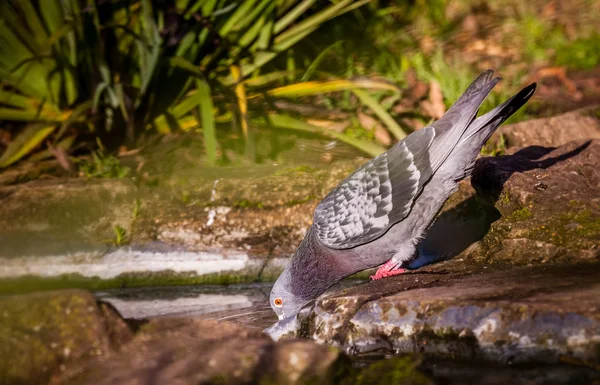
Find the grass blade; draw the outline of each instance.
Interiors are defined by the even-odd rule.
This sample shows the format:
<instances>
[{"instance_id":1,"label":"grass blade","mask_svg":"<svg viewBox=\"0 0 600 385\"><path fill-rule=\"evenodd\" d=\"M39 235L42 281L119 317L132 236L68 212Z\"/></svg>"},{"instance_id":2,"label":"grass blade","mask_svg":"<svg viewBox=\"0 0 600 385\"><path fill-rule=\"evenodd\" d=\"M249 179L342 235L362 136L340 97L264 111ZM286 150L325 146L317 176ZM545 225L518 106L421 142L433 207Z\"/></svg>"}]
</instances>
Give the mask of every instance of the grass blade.
<instances>
[{"instance_id":1,"label":"grass blade","mask_svg":"<svg viewBox=\"0 0 600 385\"><path fill-rule=\"evenodd\" d=\"M29 110L36 110L40 103L35 99L24 96L13 92L2 90L0 88L0 103L13 107Z\"/></svg>"},{"instance_id":2,"label":"grass blade","mask_svg":"<svg viewBox=\"0 0 600 385\"><path fill-rule=\"evenodd\" d=\"M377 144L356 139L342 133L312 125L303 121L291 117L287 115L275 114L269 114L269 119L272 125L283 128L319 134L339 140L348 144L356 148L373 157L382 153L386 150Z\"/></svg>"},{"instance_id":3,"label":"grass blade","mask_svg":"<svg viewBox=\"0 0 600 385\"><path fill-rule=\"evenodd\" d=\"M273 72L267 73L263 75L254 76L250 78L243 80L243 82L246 86L253 87L258 87L286 78L291 74L287 71L275 71ZM294 74L300 74L302 70L297 70Z\"/></svg>"},{"instance_id":4,"label":"grass blade","mask_svg":"<svg viewBox=\"0 0 600 385\"><path fill-rule=\"evenodd\" d=\"M407 135L404 131L400 126L386 110L372 97L365 91L360 89L353 89L352 92L360 99L361 103L369 107L377 116L381 120L382 120L390 132L399 140L403 139Z\"/></svg>"},{"instance_id":5,"label":"grass blade","mask_svg":"<svg viewBox=\"0 0 600 385\"><path fill-rule=\"evenodd\" d=\"M298 83L272 89L266 92L271 96L284 97L296 97L323 94L324 93L351 90L362 88L366 88L384 90L388 90L398 92L398 88L391 84L383 81L369 80L343 80L320 81L313 81ZM260 95L254 95L251 97L256 97Z\"/></svg>"},{"instance_id":6,"label":"grass blade","mask_svg":"<svg viewBox=\"0 0 600 385\"><path fill-rule=\"evenodd\" d=\"M47 125L39 124L31 124L24 129L8 146L0 158L0 168L4 168L12 164L31 152L35 148L49 135L57 128L56 124Z\"/></svg>"},{"instance_id":7,"label":"grass blade","mask_svg":"<svg viewBox=\"0 0 600 385\"><path fill-rule=\"evenodd\" d=\"M345 41L337 41L330 45L323 50L315 59L309 66L304 74L301 79L301 82L305 82L309 80L320 64L325 58L329 51L338 47L342 45Z\"/></svg>"},{"instance_id":8,"label":"grass blade","mask_svg":"<svg viewBox=\"0 0 600 385\"><path fill-rule=\"evenodd\" d=\"M242 4L238 6L235 12L230 16L222 27L219 31L219 34L224 37L238 24L245 23L245 17L251 12L252 8L256 2L256 0L245 0Z\"/></svg>"},{"instance_id":9,"label":"grass blade","mask_svg":"<svg viewBox=\"0 0 600 385\"><path fill-rule=\"evenodd\" d=\"M352 9L359 7L371 1L372 0L362 0L352 4L352 0L343 0L306 19L293 26L293 27L280 34L275 39L275 45L285 42L284 41L304 32L306 30L313 30L318 27L324 22L347 12Z\"/></svg>"},{"instance_id":10,"label":"grass blade","mask_svg":"<svg viewBox=\"0 0 600 385\"><path fill-rule=\"evenodd\" d=\"M242 132L246 141L249 137L248 132L247 101L245 89L244 85L242 82L242 73L239 66L233 64L230 69L233 78L235 82L235 92L241 117L241 122Z\"/></svg>"},{"instance_id":11,"label":"grass blade","mask_svg":"<svg viewBox=\"0 0 600 385\"><path fill-rule=\"evenodd\" d=\"M199 100L201 124L204 136L204 144L209 162L214 164L216 160L217 141L213 113L213 108L212 97L210 87L206 81L202 79L197 79L196 82L197 91L196 96Z\"/></svg>"},{"instance_id":12,"label":"grass blade","mask_svg":"<svg viewBox=\"0 0 600 385\"><path fill-rule=\"evenodd\" d=\"M273 29L275 34L277 34L282 31L287 27L294 21L314 4L317 0L304 0L293 9L288 12L276 22Z\"/></svg>"}]
</instances>

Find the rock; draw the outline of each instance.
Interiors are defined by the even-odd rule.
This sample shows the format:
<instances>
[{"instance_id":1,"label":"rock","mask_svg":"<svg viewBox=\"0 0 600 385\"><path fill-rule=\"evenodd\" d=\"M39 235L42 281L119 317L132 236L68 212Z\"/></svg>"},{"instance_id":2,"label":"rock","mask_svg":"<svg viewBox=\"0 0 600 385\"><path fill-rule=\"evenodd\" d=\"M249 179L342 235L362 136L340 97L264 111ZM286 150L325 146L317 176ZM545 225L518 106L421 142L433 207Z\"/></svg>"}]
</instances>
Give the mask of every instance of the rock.
<instances>
[{"instance_id":1,"label":"rock","mask_svg":"<svg viewBox=\"0 0 600 385\"><path fill-rule=\"evenodd\" d=\"M515 264L544 263L550 262L559 263L578 261L597 261L600 257L600 167L600 140L570 142L555 149L533 146L518 150L512 155L480 159L475 166L472 182L481 196L496 208L503 217L493 223L476 251L471 256L485 261L508 262Z\"/></svg>"},{"instance_id":2,"label":"rock","mask_svg":"<svg viewBox=\"0 0 600 385\"><path fill-rule=\"evenodd\" d=\"M600 106L588 107L551 117L534 119L524 121L513 124L503 126L490 138L490 143L492 147L500 142L500 136L504 137L506 147L523 147L533 145L548 147L553 147L560 146L575 140L600 139Z\"/></svg>"},{"instance_id":3,"label":"rock","mask_svg":"<svg viewBox=\"0 0 600 385\"><path fill-rule=\"evenodd\" d=\"M37 180L18 185L0 187L0 240L1 247L0 256L7 258L29 256L42 256L74 253L80 251L103 250L114 236L113 227L118 226L129 229L136 197L136 187L130 180L118 179L88 180L84 179L59 179L57 180Z\"/></svg>"},{"instance_id":4,"label":"rock","mask_svg":"<svg viewBox=\"0 0 600 385\"><path fill-rule=\"evenodd\" d=\"M284 156L289 162L247 166L243 163L229 167L198 167L198 155L203 151L201 143L182 139L174 144L145 151L124 162L132 169L139 170L135 182L128 179L43 179L0 188L0 293L23 290L13 277L44 278L44 287L58 287L57 282L86 287L128 286L272 281L278 276L301 240L311 221L314 207L333 187L364 160L353 153L343 153L303 142ZM594 200L597 172L595 167L597 143L553 165L548 164L546 150L530 148L511 157L487 158L478 162L474 183L484 186L478 189L492 201L501 196L496 205L484 204L467 182L461 182L459 192L451 197L421 246L421 254L428 257L418 263L461 255L484 261L508 261L519 264L597 259L598 255L598 200ZM536 127L562 123L562 119L571 119L578 128L573 135L596 135L584 130L598 124L593 112L588 112L535 121L534 127L523 132L538 132ZM116 226L126 231L119 247L114 247ZM334 153L332 162L325 164L317 155L324 152ZM565 188L543 190L550 180ZM521 161L528 161L528 169L518 168ZM577 176L578 164L583 166L583 176ZM506 180L506 194L499 192ZM521 179L523 187L511 186ZM527 183L533 183L534 189L525 189ZM556 190L555 199L546 197ZM554 207L562 207L559 215ZM543 173L544 181L536 180Z\"/></svg>"},{"instance_id":5,"label":"rock","mask_svg":"<svg viewBox=\"0 0 600 385\"><path fill-rule=\"evenodd\" d=\"M81 366L70 371L55 383L66 384L158 384L256 384L333 384L339 375L349 371L348 361L339 350L307 341L289 340L276 344L258 330L244 328L233 324L194 319L180 319L165 318L152 320L143 325L131 342L124 346L119 353L103 359L84 362Z\"/></svg>"},{"instance_id":6,"label":"rock","mask_svg":"<svg viewBox=\"0 0 600 385\"><path fill-rule=\"evenodd\" d=\"M121 344L129 340L132 334L127 325L110 306L97 304L93 296L85 291L70 290L6 297L0 298L0 383L5 384L46 384L55 373L67 370L76 362L90 358L102 357L117 349Z\"/></svg>"},{"instance_id":7,"label":"rock","mask_svg":"<svg viewBox=\"0 0 600 385\"><path fill-rule=\"evenodd\" d=\"M303 340L286 340L275 343L259 329L240 326L232 323L212 321L195 318L161 318L127 324L109 304L97 302L90 293L79 290L67 290L0 298L0 384L70 385L97 384L216 384L355 384L353 380L375 378L377 371L360 371L351 367L349 359L338 349ZM388 362L383 366L394 380L420 380L412 383L428 384L426 376L417 372L418 359L407 357L399 361Z\"/></svg>"},{"instance_id":8,"label":"rock","mask_svg":"<svg viewBox=\"0 0 600 385\"><path fill-rule=\"evenodd\" d=\"M131 169L140 169L134 180L128 179L42 179L0 188L0 278L29 277L45 277L49 287L56 276L92 288L99 286L98 280L113 280L112 286L250 282L275 280L310 224L314 207L334 186L364 160L353 151L345 153L343 148L324 149L320 142L304 141L280 157L284 164L274 162L258 165L239 165L228 167L198 166L198 157L204 150L200 140L183 141L148 150L123 161ZM327 164L316 155L326 151L331 154L332 161ZM10 292L17 284L4 285L0 282L0 292ZM119 228L125 231L117 242L115 230Z\"/></svg>"},{"instance_id":9,"label":"rock","mask_svg":"<svg viewBox=\"0 0 600 385\"><path fill-rule=\"evenodd\" d=\"M318 299L312 312L302 321L303 326L297 333L313 338L318 342L340 347L353 354L382 350L397 353L417 352L456 359L483 360L502 363L533 362L557 363L562 361L583 363L593 367L600 361L600 298L597 294L600 289L600 264L586 265L511 268L507 266L493 270L485 266L457 261L449 261L411 273L359 286Z\"/></svg>"}]
</instances>

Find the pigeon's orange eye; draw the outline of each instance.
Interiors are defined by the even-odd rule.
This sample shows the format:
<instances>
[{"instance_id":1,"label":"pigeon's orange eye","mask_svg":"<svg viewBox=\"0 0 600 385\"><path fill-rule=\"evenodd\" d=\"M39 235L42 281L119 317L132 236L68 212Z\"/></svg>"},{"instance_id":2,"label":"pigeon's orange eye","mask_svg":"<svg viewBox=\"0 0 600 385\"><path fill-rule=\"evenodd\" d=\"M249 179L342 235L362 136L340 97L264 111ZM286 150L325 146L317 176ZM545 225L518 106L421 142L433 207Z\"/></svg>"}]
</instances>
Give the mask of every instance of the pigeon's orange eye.
<instances>
[{"instance_id":1,"label":"pigeon's orange eye","mask_svg":"<svg viewBox=\"0 0 600 385\"><path fill-rule=\"evenodd\" d=\"M283 302L281 298L276 298L274 301L274 305L277 307L281 307L283 304Z\"/></svg>"}]
</instances>

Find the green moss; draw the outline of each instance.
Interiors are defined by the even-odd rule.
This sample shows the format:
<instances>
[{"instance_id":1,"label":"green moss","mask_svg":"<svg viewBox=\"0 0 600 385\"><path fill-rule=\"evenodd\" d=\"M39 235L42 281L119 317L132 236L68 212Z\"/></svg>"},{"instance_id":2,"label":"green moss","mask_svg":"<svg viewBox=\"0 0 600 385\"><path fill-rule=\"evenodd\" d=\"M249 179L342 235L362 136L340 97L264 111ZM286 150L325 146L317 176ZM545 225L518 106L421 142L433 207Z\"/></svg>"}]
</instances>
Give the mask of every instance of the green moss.
<instances>
[{"instance_id":1,"label":"green moss","mask_svg":"<svg viewBox=\"0 0 600 385\"><path fill-rule=\"evenodd\" d=\"M584 209L579 211L562 214L557 216L548 222L533 229L528 233L528 237L532 239L550 243L560 246L575 249L588 249L595 246L600 238L600 216L588 210Z\"/></svg>"},{"instance_id":2,"label":"green moss","mask_svg":"<svg viewBox=\"0 0 600 385\"><path fill-rule=\"evenodd\" d=\"M530 218L532 214L529 208L527 207L523 207L523 208L516 210L508 217L507 218L508 221L521 221Z\"/></svg>"},{"instance_id":3,"label":"green moss","mask_svg":"<svg viewBox=\"0 0 600 385\"><path fill-rule=\"evenodd\" d=\"M29 384L45 384L58 368L70 360L76 360L104 353L108 341L103 333L105 326L99 316L95 300L91 294L78 291L29 294L25 296L10 296L0 299L2 314L0 318L0 335L6 333L7 338L0 345L0 383Z\"/></svg>"},{"instance_id":4,"label":"green moss","mask_svg":"<svg viewBox=\"0 0 600 385\"><path fill-rule=\"evenodd\" d=\"M501 221L497 221L499 222L493 224L482 240L484 251L484 259L489 262L490 257L500 250L502 246L502 242L506 237L509 231L507 227Z\"/></svg>"},{"instance_id":5,"label":"green moss","mask_svg":"<svg viewBox=\"0 0 600 385\"><path fill-rule=\"evenodd\" d=\"M403 384L407 383L414 384L432 384L433 382L425 375L417 370L420 361L416 356L410 355L396 357L379 361L372 364L363 370L358 371L353 375L345 378L339 383L342 385L352 385Z\"/></svg>"},{"instance_id":6,"label":"green moss","mask_svg":"<svg viewBox=\"0 0 600 385\"><path fill-rule=\"evenodd\" d=\"M199 276L192 272L184 272L178 273L171 271L163 271L161 272L133 273L123 274L111 279L103 279L96 277L87 277L77 274L71 274L54 277L44 278L31 276L0 280L0 295L7 294L26 293L30 292L72 288L79 288L94 291L116 288L181 285L224 285L253 282L272 282L272 276L260 277L256 274L231 272L225 273L215 273Z\"/></svg>"},{"instance_id":7,"label":"green moss","mask_svg":"<svg viewBox=\"0 0 600 385\"><path fill-rule=\"evenodd\" d=\"M263 203L259 202L252 202L248 200L244 199L234 203L233 206L237 208L252 208L263 209L264 207Z\"/></svg>"},{"instance_id":8,"label":"green moss","mask_svg":"<svg viewBox=\"0 0 600 385\"><path fill-rule=\"evenodd\" d=\"M511 201L510 196L511 195L506 192L507 191L503 191L500 196L499 199L500 202L506 205L509 205Z\"/></svg>"}]
</instances>

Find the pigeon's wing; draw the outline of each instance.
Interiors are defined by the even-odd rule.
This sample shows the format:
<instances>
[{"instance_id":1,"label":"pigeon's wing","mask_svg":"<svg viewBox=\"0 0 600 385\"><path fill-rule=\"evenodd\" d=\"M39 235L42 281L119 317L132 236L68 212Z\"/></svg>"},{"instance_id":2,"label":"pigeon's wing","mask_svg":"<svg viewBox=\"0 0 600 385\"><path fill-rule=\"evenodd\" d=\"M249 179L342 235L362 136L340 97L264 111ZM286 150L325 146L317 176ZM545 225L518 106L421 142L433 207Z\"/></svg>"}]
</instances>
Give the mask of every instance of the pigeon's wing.
<instances>
[{"instance_id":1,"label":"pigeon's wing","mask_svg":"<svg viewBox=\"0 0 600 385\"><path fill-rule=\"evenodd\" d=\"M382 234L389 226L405 217L412 205L413 200L419 191L422 175L426 175L430 167L427 163L416 163L414 155L404 142L400 142L387 152L380 155L365 164L357 170L328 195L316 208L313 220L313 228L321 242L330 248L350 248L368 242ZM423 140L432 139L424 135Z\"/></svg>"},{"instance_id":2,"label":"pigeon's wing","mask_svg":"<svg viewBox=\"0 0 600 385\"><path fill-rule=\"evenodd\" d=\"M463 95L448 111L442 118L431 125L413 133L386 152L374 158L362 166L347 178L322 201L316 208L313 219L313 227L320 241L329 248L342 249L350 248L373 241L387 231L389 227L403 220L409 214L415 200L433 174L442 164L459 141L463 133L474 118L480 105L499 79L489 81L490 73L486 72L476 79Z\"/></svg>"}]
</instances>

